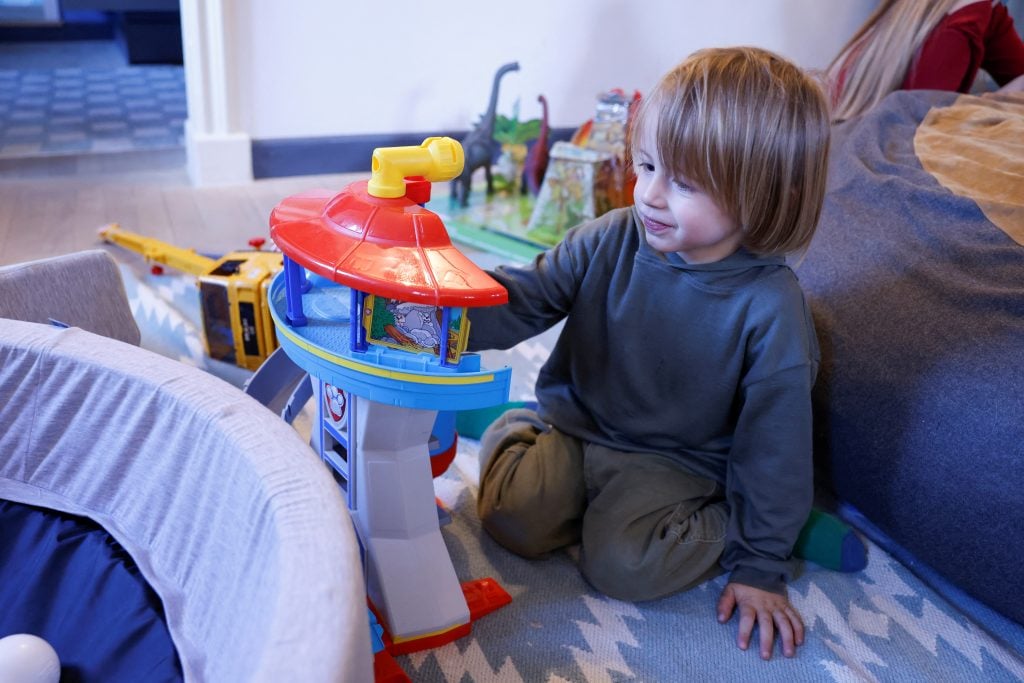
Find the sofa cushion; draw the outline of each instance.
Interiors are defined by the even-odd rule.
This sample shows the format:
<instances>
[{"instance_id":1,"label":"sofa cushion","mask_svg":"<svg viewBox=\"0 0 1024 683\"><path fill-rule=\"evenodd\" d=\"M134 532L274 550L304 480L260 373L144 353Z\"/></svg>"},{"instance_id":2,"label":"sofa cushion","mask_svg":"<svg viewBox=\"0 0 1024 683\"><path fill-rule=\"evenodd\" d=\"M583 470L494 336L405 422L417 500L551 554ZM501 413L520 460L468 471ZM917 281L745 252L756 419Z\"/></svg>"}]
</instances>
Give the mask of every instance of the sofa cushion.
<instances>
[{"instance_id":1,"label":"sofa cushion","mask_svg":"<svg viewBox=\"0 0 1024 683\"><path fill-rule=\"evenodd\" d=\"M1024 494L1024 247L988 218L968 189L949 190L921 165L914 142L933 117L966 102L975 107L982 98L959 99L955 93L895 92L869 113L835 128L827 198L817 236L797 272L813 307L823 356L816 394L816 433L820 468L837 495L854 506L895 541L971 595L1024 623L1024 563ZM1024 116L1024 98L1014 107L993 107L986 123L962 134L991 136L1000 125L1010 133ZM1000 169L1021 158L1021 141L1013 135L1000 142L997 134L985 164ZM1024 191L1019 178L1000 211L1024 214ZM953 135L948 156L961 148Z\"/></svg>"}]
</instances>

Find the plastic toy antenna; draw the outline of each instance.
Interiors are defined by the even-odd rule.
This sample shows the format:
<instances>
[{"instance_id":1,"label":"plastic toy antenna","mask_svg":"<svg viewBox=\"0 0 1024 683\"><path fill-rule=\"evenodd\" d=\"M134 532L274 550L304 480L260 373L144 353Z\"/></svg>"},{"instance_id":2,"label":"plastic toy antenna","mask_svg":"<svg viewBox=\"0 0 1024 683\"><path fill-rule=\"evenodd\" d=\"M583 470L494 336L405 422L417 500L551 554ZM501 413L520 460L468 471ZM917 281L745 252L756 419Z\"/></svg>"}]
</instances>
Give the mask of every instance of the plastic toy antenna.
<instances>
[{"instance_id":1,"label":"plastic toy antenna","mask_svg":"<svg viewBox=\"0 0 1024 683\"><path fill-rule=\"evenodd\" d=\"M460 142L448 137L431 137L426 139L418 146L377 148L373 151L371 178L366 186L369 195L381 198L394 198L406 196L405 178L412 176L421 176L425 181L440 182L451 180L460 174L464 165L464 153Z\"/></svg>"}]
</instances>

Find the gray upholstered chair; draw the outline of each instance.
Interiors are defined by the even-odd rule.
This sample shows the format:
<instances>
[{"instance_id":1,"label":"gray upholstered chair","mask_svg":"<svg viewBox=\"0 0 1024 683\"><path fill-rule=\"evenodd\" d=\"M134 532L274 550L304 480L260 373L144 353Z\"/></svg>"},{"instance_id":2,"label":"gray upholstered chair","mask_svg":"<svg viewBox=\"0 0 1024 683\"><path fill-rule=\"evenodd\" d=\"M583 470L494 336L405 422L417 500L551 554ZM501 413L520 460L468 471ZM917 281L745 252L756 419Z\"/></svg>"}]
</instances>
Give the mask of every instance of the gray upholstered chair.
<instances>
[{"instance_id":1,"label":"gray upholstered chair","mask_svg":"<svg viewBox=\"0 0 1024 683\"><path fill-rule=\"evenodd\" d=\"M115 263L102 251L0 268L0 498L84 516L98 523L128 551L163 604L166 621L187 681L372 681L372 654L358 543L343 500L330 474L293 429L239 389L203 372L134 346L139 338ZM73 327L66 329L48 323L49 318Z\"/></svg>"}]
</instances>

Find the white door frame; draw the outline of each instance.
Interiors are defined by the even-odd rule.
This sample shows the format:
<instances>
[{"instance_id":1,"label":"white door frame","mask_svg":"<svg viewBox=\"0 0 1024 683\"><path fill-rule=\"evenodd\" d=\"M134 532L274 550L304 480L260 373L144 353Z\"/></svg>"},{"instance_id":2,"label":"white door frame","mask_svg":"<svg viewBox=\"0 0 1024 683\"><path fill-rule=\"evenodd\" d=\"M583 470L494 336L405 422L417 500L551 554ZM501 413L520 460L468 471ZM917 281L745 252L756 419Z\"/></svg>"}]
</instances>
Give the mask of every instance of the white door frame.
<instances>
[{"instance_id":1,"label":"white door frame","mask_svg":"<svg viewBox=\"0 0 1024 683\"><path fill-rule=\"evenodd\" d=\"M195 186L244 184L252 181L251 138L241 127L239 98L231 62L232 54L228 33L225 29L231 22L234 3L230 0L181 0L180 6L188 115L185 125L185 141L189 177Z\"/></svg>"}]
</instances>

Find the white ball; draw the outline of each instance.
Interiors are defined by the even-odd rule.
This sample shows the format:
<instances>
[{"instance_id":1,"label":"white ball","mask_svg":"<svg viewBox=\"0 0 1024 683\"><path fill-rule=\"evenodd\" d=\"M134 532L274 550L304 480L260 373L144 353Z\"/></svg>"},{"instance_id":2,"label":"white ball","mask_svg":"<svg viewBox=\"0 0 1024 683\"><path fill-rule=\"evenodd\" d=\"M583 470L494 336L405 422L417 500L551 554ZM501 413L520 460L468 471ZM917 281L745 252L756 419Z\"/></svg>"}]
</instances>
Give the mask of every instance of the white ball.
<instances>
[{"instance_id":1,"label":"white ball","mask_svg":"<svg viewBox=\"0 0 1024 683\"><path fill-rule=\"evenodd\" d=\"M52 646L45 640L37 636L29 634L15 634L0 639L0 681L7 683L59 683L61 670L59 658Z\"/></svg>"}]
</instances>

